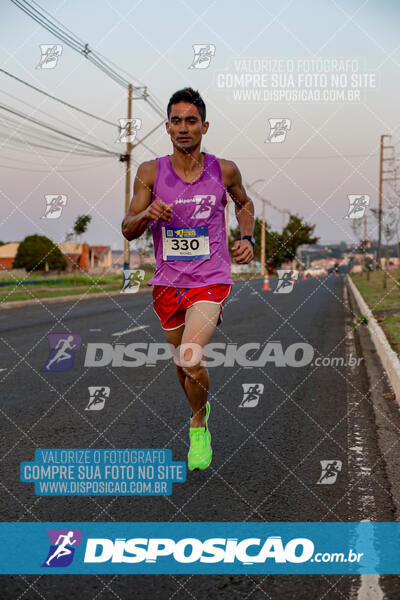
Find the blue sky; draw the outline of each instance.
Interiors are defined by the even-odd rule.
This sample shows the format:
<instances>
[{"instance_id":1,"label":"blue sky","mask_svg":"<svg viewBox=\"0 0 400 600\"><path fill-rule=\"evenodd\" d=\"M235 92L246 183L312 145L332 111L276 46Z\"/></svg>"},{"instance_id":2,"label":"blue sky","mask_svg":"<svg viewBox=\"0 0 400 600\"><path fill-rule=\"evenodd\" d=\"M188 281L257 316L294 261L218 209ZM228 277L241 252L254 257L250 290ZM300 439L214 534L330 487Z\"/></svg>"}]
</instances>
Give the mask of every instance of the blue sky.
<instances>
[{"instance_id":1,"label":"blue sky","mask_svg":"<svg viewBox=\"0 0 400 600\"><path fill-rule=\"evenodd\" d=\"M370 194L372 207L377 205L379 135L393 133L392 143L399 143L399 96L400 44L398 34L400 7L396 1L330 0L316 1L222 1L195 3L179 0L173 3L115 0L51 2L40 0L40 5L91 46L147 86L164 107L173 91L189 84L200 90L206 102L210 129L203 141L208 152L236 161L246 182L265 180L256 188L277 206L298 214L317 225L316 233L324 241L354 241L354 235L345 218L348 194ZM36 231L61 242L78 214L91 212L93 219L86 237L89 243L107 243L122 249L120 229L124 203L123 165L115 158L57 157L29 146L29 133L26 148L10 148L3 130L0 145L0 240L18 240ZM39 44L57 43L56 39L9 1L2 0L0 27L0 62L3 68L32 84L96 114L116 122L126 114L126 92L66 44L56 69L36 69L40 57ZM361 72L376 74L377 88L361 90L361 102L302 102L234 101L230 90L217 88L218 73L234 72L234 61L256 58L297 59L322 57L358 59ZM116 144L116 130L69 110L1 74L0 102L75 134L121 151L121 144ZM60 220L43 220L44 194L67 194L68 202ZM266 144L269 118L290 118L291 128L282 144ZM216 50L208 69L188 69L193 57L192 44L215 44ZM162 120L142 101L134 102L134 116L142 119L142 135ZM162 127L147 142L156 155L170 153L170 140ZM282 215L268 207L267 218L277 230L281 227ZM155 155L139 146L133 155L138 163ZM377 237L371 217L371 237ZM256 201L256 213L261 214L261 207Z\"/></svg>"}]
</instances>

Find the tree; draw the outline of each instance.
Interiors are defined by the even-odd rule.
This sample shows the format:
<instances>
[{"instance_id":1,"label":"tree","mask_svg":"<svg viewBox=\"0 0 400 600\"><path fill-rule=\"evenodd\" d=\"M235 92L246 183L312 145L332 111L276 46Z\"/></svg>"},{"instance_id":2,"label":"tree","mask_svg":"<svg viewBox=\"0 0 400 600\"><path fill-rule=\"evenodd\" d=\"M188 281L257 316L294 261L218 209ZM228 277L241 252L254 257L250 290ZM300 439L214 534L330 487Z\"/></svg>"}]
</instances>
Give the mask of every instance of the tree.
<instances>
[{"instance_id":1,"label":"tree","mask_svg":"<svg viewBox=\"0 0 400 600\"><path fill-rule=\"evenodd\" d=\"M72 231L66 234L65 242L69 242L74 236L77 243L77 238L81 236L85 233L92 218L91 215L79 215L76 219L74 223Z\"/></svg>"},{"instance_id":2,"label":"tree","mask_svg":"<svg viewBox=\"0 0 400 600\"><path fill-rule=\"evenodd\" d=\"M77 238L78 237L79 237L85 233L90 222L92 218L91 215L79 215L76 219L75 224L74 222L73 230Z\"/></svg>"},{"instance_id":3,"label":"tree","mask_svg":"<svg viewBox=\"0 0 400 600\"><path fill-rule=\"evenodd\" d=\"M92 219L92 215L79 215L76 219L73 229L76 236L77 237L79 237L84 234L87 229L89 224Z\"/></svg>"},{"instance_id":4,"label":"tree","mask_svg":"<svg viewBox=\"0 0 400 600\"><path fill-rule=\"evenodd\" d=\"M298 215L290 215L289 221L281 233L273 231L267 223L265 236L266 254L265 259L267 268L270 273L279 268L282 263L291 261L296 258L297 250L302 244L316 244L320 238L313 236L315 226L305 222ZM254 235L256 243L254 249L254 255L261 258L261 236L262 220L256 217L255 222ZM230 230L230 243L241 238L239 225L235 228Z\"/></svg>"},{"instance_id":5,"label":"tree","mask_svg":"<svg viewBox=\"0 0 400 600\"><path fill-rule=\"evenodd\" d=\"M19 245L13 265L14 268L24 268L28 271L45 270L47 263L49 270L65 270L67 266L67 261L59 248L50 239L45 236L34 234L25 238Z\"/></svg>"}]
</instances>

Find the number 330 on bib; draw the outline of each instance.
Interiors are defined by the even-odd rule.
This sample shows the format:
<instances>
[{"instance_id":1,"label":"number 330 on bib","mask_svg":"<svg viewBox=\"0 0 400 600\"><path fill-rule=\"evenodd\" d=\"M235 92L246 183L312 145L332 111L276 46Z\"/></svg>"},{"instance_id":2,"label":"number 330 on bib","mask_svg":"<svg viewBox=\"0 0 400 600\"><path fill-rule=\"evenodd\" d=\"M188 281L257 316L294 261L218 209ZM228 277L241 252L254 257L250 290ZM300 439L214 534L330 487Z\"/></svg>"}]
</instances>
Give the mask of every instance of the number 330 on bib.
<instances>
[{"instance_id":1,"label":"number 330 on bib","mask_svg":"<svg viewBox=\"0 0 400 600\"><path fill-rule=\"evenodd\" d=\"M201 260L210 259L208 226L201 226L197 227L186 228L166 227L162 227L163 260L171 261L174 260Z\"/></svg>"}]
</instances>

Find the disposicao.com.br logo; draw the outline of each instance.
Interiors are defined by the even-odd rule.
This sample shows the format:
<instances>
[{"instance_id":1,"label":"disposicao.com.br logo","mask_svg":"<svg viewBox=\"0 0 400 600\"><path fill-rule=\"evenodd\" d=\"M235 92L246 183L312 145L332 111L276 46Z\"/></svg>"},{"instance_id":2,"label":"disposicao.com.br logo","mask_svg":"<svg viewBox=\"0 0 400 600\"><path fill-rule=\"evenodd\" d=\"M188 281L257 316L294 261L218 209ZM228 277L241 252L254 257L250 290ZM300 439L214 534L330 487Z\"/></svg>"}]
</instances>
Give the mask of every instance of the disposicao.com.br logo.
<instances>
[{"instance_id":1,"label":"disposicao.com.br logo","mask_svg":"<svg viewBox=\"0 0 400 600\"><path fill-rule=\"evenodd\" d=\"M34 522L0 523L0 539L7 540L0 567L0 574L68 573L73 574L248 574L280 573L285 574L358 574L363 573L400 574L400 522L159 522L138 522ZM30 549L30 553L21 553L21 547Z\"/></svg>"},{"instance_id":2,"label":"disposicao.com.br logo","mask_svg":"<svg viewBox=\"0 0 400 600\"><path fill-rule=\"evenodd\" d=\"M88 538L84 558L84 563L105 563L109 561L113 563L156 563L160 559L169 557L178 563L233 563L237 561L245 565L264 563L269 560L278 563L304 563L309 561L314 562L359 562L363 554L354 552L351 548L347 553L314 553L314 542L307 538L292 538L284 545L281 536L270 536L265 539L259 538L246 538L241 540L232 538L210 538L203 540L192 537L183 538L176 541L170 538L118 538L114 539L102 538Z\"/></svg>"},{"instance_id":3,"label":"disposicao.com.br logo","mask_svg":"<svg viewBox=\"0 0 400 600\"><path fill-rule=\"evenodd\" d=\"M185 367L195 365L203 359L206 367L216 367L220 366L231 367L236 365L244 367L263 367L270 362L277 367L303 367L311 364L314 354L314 349L310 344L302 342L292 343L285 348L280 341L271 341L264 344L257 342L252 342L239 345L233 343L217 342L210 343L203 347L195 343L184 343L176 348L171 344L163 342L159 343L154 342L118 343L114 345L110 343L98 342L88 343L85 359L84 367L104 367L110 365L114 367L127 367L156 366L157 362L173 359L178 364Z\"/></svg>"}]
</instances>

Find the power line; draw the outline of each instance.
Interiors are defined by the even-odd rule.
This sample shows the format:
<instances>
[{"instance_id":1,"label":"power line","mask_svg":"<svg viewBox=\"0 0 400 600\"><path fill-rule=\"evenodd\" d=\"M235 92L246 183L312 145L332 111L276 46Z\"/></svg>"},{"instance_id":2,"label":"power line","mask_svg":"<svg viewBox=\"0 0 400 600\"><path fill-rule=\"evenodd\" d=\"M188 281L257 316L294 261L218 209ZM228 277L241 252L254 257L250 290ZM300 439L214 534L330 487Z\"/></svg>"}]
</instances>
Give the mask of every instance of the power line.
<instances>
[{"instance_id":1,"label":"power line","mask_svg":"<svg viewBox=\"0 0 400 600\"><path fill-rule=\"evenodd\" d=\"M260 200L264 203L270 206L275 210L280 213L283 214L289 213L290 212L286 209L280 209L282 208L276 206L271 200L267 199L262 196L257 192L255 191L251 193L253 194ZM246 187L250 188L251 186L247 183L246 182Z\"/></svg>"},{"instance_id":2,"label":"power line","mask_svg":"<svg viewBox=\"0 0 400 600\"><path fill-rule=\"evenodd\" d=\"M34 126L26 123L24 127L24 134L28 134L30 139L37 139L40 141L48 143L60 142L60 137L47 132L39 130ZM4 115L0 115L0 125L9 129L15 129L15 135L18 135L19 121L9 118ZM35 109L35 107L29 103L23 101L16 97L1 90L2 92L11 97L18 100L31 108ZM49 114L48 117L58 120L57 122L68 126L70 124ZM72 126L74 130L81 132L83 130ZM75 147L71 145L70 148Z\"/></svg>"},{"instance_id":3,"label":"power line","mask_svg":"<svg viewBox=\"0 0 400 600\"><path fill-rule=\"evenodd\" d=\"M1 93L13 99L36 111L38 110L38 107L26 101L21 98L3 90L0 90L0 94ZM70 123L60 118L47 113L47 117L55 120L59 123L66 125L77 131L82 132L82 127L79 128L70 124ZM12 122L17 125L17 120ZM9 122L13 121L11 119L10 118Z\"/></svg>"},{"instance_id":4,"label":"power line","mask_svg":"<svg viewBox=\"0 0 400 600\"><path fill-rule=\"evenodd\" d=\"M48 12L49 18L42 11L44 9L39 10L32 5L26 0L11 0L14 4L48 31L58 38L71 48L84 56L87 60L91 62L117 83L126 89L129 85L128 80L123 77L104 60L99 56L97 52L90 48L88 44L78 39L75 34L69 33L62 24L58 25L52 16ZM137 92L143 93L144 86L133 86L133 89Z\"/></svg>"},{"instance_id":5,"label":"power line","mask_svg":"<svg viewBox=\"0 0 400 600\"><path fill-rule=\"evenodd\" d=\"M149 95L147 88L144 83L136 76L125 70L110 59L104 56L101 52L97 50L96 52L97 56L101 57L107 61L111 65L116 68L121 72L128 76L131 80L135 80L142 85L145 91L145 95L144 99L148 101L150 105L152 103L155 105L151 107L158 112L161 116L165 117L165 110L163 104L159 100L154 94ZM65 25L60 22L56 17L51 15L48 11L39 5L35 0L31 0L33 3L63 28L74 37L76 42L85 45L85 42L80 38ZM152 102L148 100L149 96Z\"/></svg>"},{"instance_id":6,"label":"power line","mask_svg":"<svg viewBox=\"0 0 400 600\"><path fill-rule=\"evenodd\" d=\"M73 135L62 131L50 125L38 120L28 116L21 112L6 106L7 105L0 104L0 108L6 111L18 116L23 119L27 120L52 131L58 133L58 134L78 142L86 146L104 153L116 156L120 156L120 153L110 151L108 149L84 140Z\"/></svg>"},{"instance_id":7,"label":"power line","mask_svg":"<svg viewBox=\"0 0 400 600\"><path fill-rule=\"evenodd\" d=\"M15 149L28 146L31 147L35 147L49 150L53 152L61 152L65 154L71 153L71 149L58 148L53 146L48 146L43 144L39 144L34 142L25 142ZM73 154L75 155L91 157L105 157L109 158L109 155L105 154L96 153L92 153L80 151L74 151Z\"/></svg>"},{"instance_id":8,"label":"power line","mask_svg":"<svg viewBox=\"0 0 400 600\"><path fill-rule=\"evenodd\" d=\"M74 50L83 55L89 60L96 63L93 56L89 58L89 51L76 42L68 33L63 32L61 28L54 24L45 16L27 2L23 2L18 0L11 0L14 4L39 24L52 34ZM98 65L104 72L116 82L126 88L129 83L121 77L115 72L112 69L108 70Z\"/></svg>"},{"instance_id":9,"label":"power line","mask_svg":"<svg viewBox=\"0 0 400 600\"><path fill-rule=\"evenodd\" d=\"M79 150L75 150L76 145L63 140L56 136L48 135L41 135L41 131L31 130L28 125L25 130L26 134L24 135L15 130L15 122L7 123L7 121L0 117L0 126L7 130L11 130L11 134L8 135L7 141L7 146L12 147L12 143L18 147L25 147L29 145L41 147L54 151L59 151L68 152L73 151L77 154L95 156L100 156L99 152L91 150L88 151L83 149ZM109 156L108 154L104 154L104 156ZM4 145L0 143L0 147ZM47 145L51 143L51 147Z\"/></svg>"},{"instance_id":10,"label":"power line","mask_svg":"<svg viewBox=\"0 0 400 600\"><path fill-rule=\"evenodd\" d=\"M119 127L116 123L103 118L71 104L46 92L35 86L8 72L1 68L0 67L0 72L14 79L32 89L58 102L83 114L91 117L97 120L113 126L114 127ZM158 129L164 122L163 120L161 123L154 128L142 139L137 141L135 147L143 143L145 139ZM35 108L28 103L2 90L0 90L4 93L19 100L30 107ZM156 154L151 148L144 144L143 144L145 148L153 154L156 155ZM152 107L156 112L160 112L153 107Z\"/></svg>"},{"instance_id":11,"label":"power line","mask_svg":"<svg viewBox=\"0 0 400 600\"><path fill-rule=\"evenodd\" d=\"M37 173L38 172L48 173L48 168L44 169L35 168L33 169L25 167L20 161L19 159L10 159L9 157L0 155L0 160L13 160L18 163L18 166L14 166L10 165L0 164L0 168L15 170L20 170L24 171ZM76 172L85 170L91 168L98 168L100 162L104 164L102 158L101 161L99 160L94 163L86 163L86 161L84 165L74 166L69 167L71 168L61 168L57 165L54 169L54 173L59 173ZM24 163L28 165L32 165L35 163L29 162Z\"/></svg>"},{"instance_id":12,"label":"power line","mask_svg":"<svg viewBox=\"0 0 400 600\"><path fill-rule=\"evenodd\" d=\"M376 153L371 154L361 155L341 155L337 154L333 155L302 156L281 156L277 157L263 156L249 156L233 157L232 161L233 160L275 160L285 160L308 159L313 160L320 159L359 158L366 158L373 157L379 155Z\"/></svg>"},{"instance_id":13,"label":"power line","mask_svg":"<svg viewBox=\"0 0 400 600\"><path fill-rule=\"evenodd\" d=\"M129 85L129 81L123 77L114 69L109 65L114 65L119 71L126 74L133 79L137 79L100 53L88 47L90 46L79 38L70 30L47 11L41 7L37 2L33 3L44 12L41 12L25 0L11 0L16 6L75 51L81 54L116 82L126 89ZM138 99L144 99L150 106L155 111L161 116L165 118L165 111L157 98L152 94L150 95L145 85L131 87L133 91L140 92Z\"/></svg>"},{"instance_id":14,"label":"power line","mask_svg":"<svg viewBox=\"0 0 400 600\"><path fill-rule=\"evenodd\" d=\"M83 45L86 43L80 38L65 25L59 21L56 17L52 15L44 8L39 5L35 0L30 0L34 4L50 17L52 19L67 31L79 43L79 42ZM130 77L131 79L136 80L140 83L145 87L144 84L138 77L134 76L118 66L118 65L109 59L106 58L103 54L96 50L96 54L105 59L112 65Z\"/></svg>"},{"instance_id":15,"label":"power line","mask_svg":"<svg viewBox=\"0 0 400 600\"><path fill-rule=\"evenodd\" d=\"M85 110L75 106L35 86L4 70L5 69L0 68L0 72L1 72L23 84L32 89L74 110L110 125L117 127L116 123L103 118L93 114Z\"/></svg>"},{"instance_id":16,"label":"power line","mask_svg":"<svg viewBox=\"0 0 400 600\"><path fill-rule=\"evenodd\" d=\"M74 50L82 55L115 81L125 88L129 88L129 84L128 80L123 78L116 70L109 66L112 62L102 57L99 53L90 48L89 45L79 38L70 30L46 11L36 2L34 3L40 10L36 8L26 0L11 0L14 4L48 31L58 38ZM158 100L149 95L146 86L132 86L131 89L141 93L140 98L145 100L154 111L165 119L165 112L160 106ZM150 149L147 145L143 144L146 149L155 155L156 153ZM78 109L72 105L64 103L72 108ZM85 111L81 111L91 116L95 116ZM144 142L139 140L136 145ZM119 71L124 71L119 67L117 67ZM42 91L35 87L38 91Z\"/></svg>"}]
</instances>

